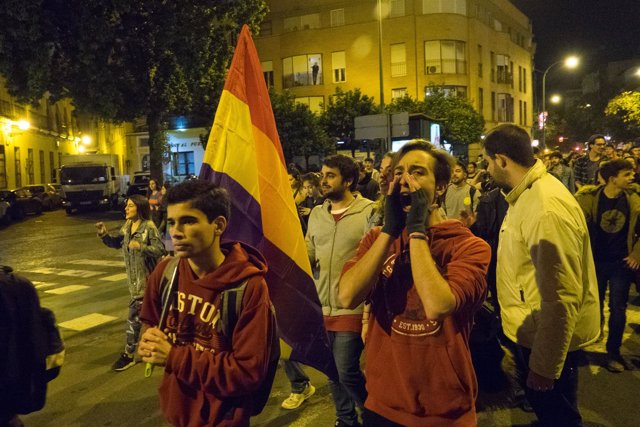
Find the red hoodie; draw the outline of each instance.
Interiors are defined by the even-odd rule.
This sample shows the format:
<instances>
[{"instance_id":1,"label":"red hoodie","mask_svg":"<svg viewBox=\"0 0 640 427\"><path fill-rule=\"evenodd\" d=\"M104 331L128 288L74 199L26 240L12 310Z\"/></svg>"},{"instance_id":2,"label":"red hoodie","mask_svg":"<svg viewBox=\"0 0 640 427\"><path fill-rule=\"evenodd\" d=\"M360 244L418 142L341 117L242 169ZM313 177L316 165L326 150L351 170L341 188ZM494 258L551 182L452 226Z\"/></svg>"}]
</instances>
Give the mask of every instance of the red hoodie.
<instances>
[{"instance_id":1,"label":"red hoodie","mask_svg":"<svg viewBox=\"0 0 640 427\"><path fill-rule=\"evenodd\" d=\"M186 259L181 259L178 266L179 279L178 294L168 315L167 326L173 347L169 354L163 379L159 390L162 411L169 422L177 426L248 426L251 412L251 400L248 395L257 389L266 376L272 339L277 332L270 321L270 301L264 276L267 268L262 255L252 248L236 243L223 245L222 249L226 256L224 262L214 271L199 279L191 269ZM244 295L242 309L232 336L232 346L222 337L215 332L215 325L219 317L217 308L222 290L239 284L248 279L248 283ZM149 277L140 317L141 321L147 325L157 326L162 307L159 286L167 261L163 261Z\"/></svg>"},{"instance_id":2,"label":"red hoodie","mask_svg":"<svg viewBox=\"0 0 640 427\"><path fill-rule=\"evenodd\" d=\"M485 242L474 236L460 221L449 220L428 228L431 253L443 277L449 284L456 300L456 310L442 321L434 321L427 318L412 280L409 259L409 244L407 232L392 245L381 275L370 296L372 305L366 344L366 370L368 398L365 403L366 408L394 422L407 426L476 426L475 403L477 384L469 350L468 341L474 315L486 296L486 273L490 258L490 248ZM365 235L354 258L345 264L344 271L350 269L368 250L380 234L380 228L375 228Z\"/></svg>"}]
</instances>

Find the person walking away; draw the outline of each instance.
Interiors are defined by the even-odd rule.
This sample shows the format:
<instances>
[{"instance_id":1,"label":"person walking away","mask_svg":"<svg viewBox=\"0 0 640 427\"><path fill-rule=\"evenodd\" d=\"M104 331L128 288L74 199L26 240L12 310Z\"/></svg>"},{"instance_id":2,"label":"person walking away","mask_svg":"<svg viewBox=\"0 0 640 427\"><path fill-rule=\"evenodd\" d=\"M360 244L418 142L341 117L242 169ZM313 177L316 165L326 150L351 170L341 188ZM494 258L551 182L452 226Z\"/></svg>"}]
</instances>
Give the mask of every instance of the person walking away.
<instances>
[{"instance_id":1,"label":"person walking away","mask_svg":"<svg viewBox=\"0 0 640 427\"><path fill-rule=\"evenodd\" d=\"M599 334L599 310L596 275L587 225L579 204L565 186L547 172L543 162L534 158L529 137L526 131L514 125L506 124L490 130L484 141L484 157L488 162L488 171L497 185L502 188L509 207L501 228L497 259L497 291L504 335L518 345L516 354L527 398L543 426L582 426L582 421L577 402L579 350L595 342Z\"/></svg>"},{"instance_id":2,"label":"person walking away","mask_svg":"<svg viewBox=\"0 0 640 427\"><path fill-rule=\"evenodd\" d=\"M165 252L164 247L155 224L150 219L150 209L148 199L140 195L131 195L127 201L125 208L125 215L126 221L117 234L111 235L103 222L96 223L97 233L103 243L109 247L122 250L124 258L130 295L126 334L126 343L124 351L112 366L112 370L118 372L126 370L135 364L135 354L140 336L141 325L139 317L147 278Z\"/></svg>"},{"instance_id":3,"label":"person walking away","mask_svg":"<svg viewBox=\"0 0 640 427\"><path fill-rule=\"evenodd\" d=\"M168 213L168 224L177 259L175 283L169 289L174 298L167 311L166 324L158 328L163 307L163 277L168 264L174 259L163 260L149 278L140 318L145 327L138 351L143 361L165 367L159 392L161 409L168 422L175 426L215 426L219 427L248 426L250 417L256 409L254 395L268 381L273 354L279 358L279 341L265 277L267 267L265 259L257 250L238 242L221 243L230 215L230 199L226 190L206 181L195 179L172 186L167 193ZM233 310L231 300L226 308L222 303L224 292L244 285L244 290L238 300L240 308L235 313L235 326L224 334L225 325L220 324L222 318L231 319L230 313L224 316L223 309Z\"/></svg>"},{"instance_id":4,"label":"person walking away","mask_svg":"<svg viewBox=\"0 0 640 427\"><path fill-rule=\"evenodd\" d=\"M582 208L590 231L597 276L600 306L600 333L602 339L604 332L604 315L603 308L607 285L609 289L609 331L606 344L607 356L606 368L611 372L618 373L632 369L632 365L624 359L620 352L626 320L626 311L630 287L640 266L640 244L636 230L640 213L640 196L633 188L634 173L632 164L626 160L620 159L603 163L599 171L606 184L598 186L583 186L575 197Z\"/></svg>"},{"instance_id":5,"label":"person walking away","mask_svg":"<svg viewBox=\"0 0 640 427\"><path fill-rule=\"evenodd\" d=\"M437 196L443 194L450 179L453 159L424 140L413 140L402 147L394 159L392 169L395 174L386 199L384 225L373 229L363 238L354 257L344 266L338 297L342 307L354 307L366 300L371 303L366 349L367 385L368 395L363 416L363 426L468 426L477 424L475 408L477 385L472 365L468 341L474 317L486 295L485 277L490 257L490 247L457 220L444 220L436 203Z\"/></svg>"}]
</instances>

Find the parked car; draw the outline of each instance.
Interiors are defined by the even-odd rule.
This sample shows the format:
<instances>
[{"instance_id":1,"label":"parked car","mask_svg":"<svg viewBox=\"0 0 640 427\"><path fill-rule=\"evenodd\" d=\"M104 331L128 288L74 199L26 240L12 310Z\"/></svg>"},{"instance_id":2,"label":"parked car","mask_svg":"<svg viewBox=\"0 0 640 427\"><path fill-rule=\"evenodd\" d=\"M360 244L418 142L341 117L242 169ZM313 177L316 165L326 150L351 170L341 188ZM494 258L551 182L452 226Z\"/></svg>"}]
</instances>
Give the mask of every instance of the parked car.
<instances>
[{"instance_id":1,"label":"parked car","mask_svg":"<svg viewBox=\"0 0 640 427\"><path fill-rule=\"evenodd\" d=\"M56 192L58 196L62 199L64 196L64 194L63 189L61 184L54 183L50 183L46 185L48 185L52 187Z\"/></svg>"},{"instance_id":2,"label":"parked car","mask_svg":"<svg viewBox=\"0 0 640 427\"><path fill-rule=\"evenodd\" d=\"M10 204L3 200L1 201L0 202L0 224L4 224L4 225L8 224L11 220L11 217L9 213Z\"/></svg>"},{"instance_id":3,"label":"parked car","mask_svg":"<svg viewBox=\"0 0 640 427\"><path fill-rule=\"evenodd\" d=\"M45 210L51 210L56 209L62 206L62 199L54 187L49 184L39 184L35 185L29 185L21 187L28 190L35 196L40 199Z\"/></svg>"},{"instance_id":4,"label":"parked car","mask_svg":"<svg viewBox=\"0 0 640 427\"><path fill-rule=\"evenodd\" d=\"M43 210L43 206L42 201L28 190L24 188L13 190L0 190L0 201L5 201L10 205L8 211L11 219L22 219L28 214L33 214L40 215Z\"/></svg>"},{"instance_id":5,"label":"parked car","mask_svg":"<svg viewBox=\"0 0 640 427\"><path fill-rule=\"evenodd\" d=\"M128 184L126 195L128 197L134 194L139 194L145 196L147 195L147 190L149 185L150 177L150 173L136 172Z\"/></svg>"}]
</instances>

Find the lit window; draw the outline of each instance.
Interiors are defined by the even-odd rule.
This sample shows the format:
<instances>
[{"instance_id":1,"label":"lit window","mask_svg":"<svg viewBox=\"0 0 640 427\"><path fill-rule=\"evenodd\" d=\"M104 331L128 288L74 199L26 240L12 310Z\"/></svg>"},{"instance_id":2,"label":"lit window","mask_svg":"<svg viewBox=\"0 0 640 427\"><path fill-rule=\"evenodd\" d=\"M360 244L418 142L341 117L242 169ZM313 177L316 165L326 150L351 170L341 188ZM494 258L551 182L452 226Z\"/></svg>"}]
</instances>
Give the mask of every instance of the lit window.
<instances>
[{"instance_id":1,"label":"lit window","mask_svg":"<svg viewBox=\"0 0 640 427\"><path fill-rule=\"evenodd\" d=\"M296 97L295 100L296 103L301 104L308 106L311 111L317 114L323 113L324 105L324 96L311 96L309 97Z\"/></svg>"},{"instance_id":2,"label":"lit window","mask_svg":"<svg viewBox=\"0 0 640 427\"><path fill-rule=\"evenodd\" d=\"M330 17L331 27L334 27L341 26L345 25L344 13L344 9L335 9L330 11Z\"/></svg>"},{"instance_id":3,"label":"lit window","mask_svg":"<svg viewBox=\"0 0 640 427\"><path fill-rule=\"evenodd\" d=\"M391 45L391 76L393 77L406 76L406 51L404 43Z\"/></svg>"},{"instance_id":4,"label":"lit window","mask_svg":"<svg viewBox=\"0 0 640 427\"><path fill-rule=\"evenodd\" d=\"M261 63L262 67L263 73L267 87L273 87L274 85L274 79L273 62L271 61L265 61Z\"/></svg>"},{"instance_id":5,"label":"lit window","mask_svg":"<svg viewBox=\"0 0 640 427\"><path fill-rule=\"evenodd\" d=\"M344 51L338 52L332 52L332 60L333 82L336 83L341 83L346 81L346 60Z\"/></svg>"},{"instance_id":6,"label":"lit window","mask_svg":"<svg viewBox=\"0 0 640 427\"><path fill-rule=\"evenodd\" d=\"M398 17L405 16L405 1L403 0L390 0L390 11L389 16L392 17Z\"/></svg>"},{"instance_id":7,"label":"lit window","mask_svg":"<svg viewBox=\"0 0 640 427\"><path fill-rule=\"evenodd\" d=\"M407 94L407 89L405 88L395 88L397 89L392 89L391 94L392 101L393 100L400 99L405 97Z\"/></svg>"},{"instance_id":8,"label":"lit window","mask_svg":"<svg viewBox=\"0 0 640 427\"><path fill-rule=\"evenodd\" d=\"M289 88L297 86L319 85L323 84L322 54L310 54L308 55L299 55L283 59L283 88Z\"/></svg>"},{"instance_id":9,"label":"lit window","mask_svg":"<svg viewBox=\"0 0 640 427\"><path fill-rule=\"evenodd\" d=\"M465 42L448 40L441 41L425 41L425 74L466 74Z\"/></svg>"},{"instance_id":10,"label":"lit window","mask_svg":"<svg viewBox=\"0 0 640 427\"><path fill-rule=\"evenodd\" d=\"M430 85L425 88L425 96L428 97L438 93L442 93L446 97L455 97L466 98L467 94L467 90L466 86L455 86L451 85L443 86L434 86Z\"/></svg>"},{"instance_id":11,"label":"lit window","mask_svg":"<svg viewBox=\"0 0 640 427\"><path fill-rule=\"evenodd\" d=\"M423 14L449 13L456 14L467 15L467 10L466 6L467 0L422 0L423 8Z\"/></svg>"}]
</instances>

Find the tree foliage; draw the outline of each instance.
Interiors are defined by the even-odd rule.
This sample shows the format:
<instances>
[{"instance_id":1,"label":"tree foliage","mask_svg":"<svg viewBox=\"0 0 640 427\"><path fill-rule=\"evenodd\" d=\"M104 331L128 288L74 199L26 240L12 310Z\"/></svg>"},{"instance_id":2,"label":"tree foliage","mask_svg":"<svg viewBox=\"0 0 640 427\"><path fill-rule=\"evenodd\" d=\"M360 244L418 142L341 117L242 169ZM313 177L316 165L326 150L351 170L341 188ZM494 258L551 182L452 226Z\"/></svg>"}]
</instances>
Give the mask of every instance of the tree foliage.
<instances>
[{"instance_id":1,"label":"tree foliage","mask_svg":"<svg viewBox=\"0 0 640 427\"><path fill-rule=\"evenodd\" d=\"M334 95L329 100L321 116L322 123L327 133L333 137L349 141L355 139L355 127L354 123L355 117L359 116L375 114L379 112L379 107L374 103L374 98L363 94L359 89L344 91L338 87Z\"/></svg>"},{"instance_id":2,"label":"tree foliage","mask_svg":"<svg viewBox=\"0 0 640 427\"><path fill-rule=\"evenodd\" d=\"M615 117L621 119L626 124L630 131L637 134L640 129L640 92L636 91L627 91L621 93L610 101L609 102L604 113L611 117Z\"/></svg>"},{"instance_id":3,"label":"tree foliage","mask_svg":"<svg viewBox=\"0 0 640 427\"><path fill-rule=\"evenodd\" d=\"M154 0L117 0L106 2L99 0L7 0L0 12L3 28L0 32L0 72L6 77L8 92L20 100L35 103L48 91L54 99L70 96L78 113L118 122L146 116L150 139L151 174L158 179L162 174L162 148L156 142L162 131L162 124L170 115L190 114L212 119L214 109L222 89L227 66L232 54L236 36L245 22L255 31L266 11L264 0L188 0L176 1Z\"/></svg>"},{"instance_id":4,"label":"tree foliage","mask_svg":"<svg viewBox=\"0 0 640 427\"><path fill-rule=\"evenodd\" d=\"M327 134L322 126L318 117L305 105L295 102L295 97L287 91L279 94L270 89L271 103L282 148L287 163L292 161L294 156L303 156L308 165L308 158L313 155L325 155L335 152L335 145L333 141Z\"/></svg>"}]
</instances>

